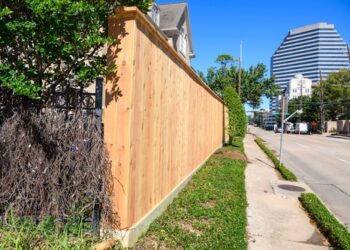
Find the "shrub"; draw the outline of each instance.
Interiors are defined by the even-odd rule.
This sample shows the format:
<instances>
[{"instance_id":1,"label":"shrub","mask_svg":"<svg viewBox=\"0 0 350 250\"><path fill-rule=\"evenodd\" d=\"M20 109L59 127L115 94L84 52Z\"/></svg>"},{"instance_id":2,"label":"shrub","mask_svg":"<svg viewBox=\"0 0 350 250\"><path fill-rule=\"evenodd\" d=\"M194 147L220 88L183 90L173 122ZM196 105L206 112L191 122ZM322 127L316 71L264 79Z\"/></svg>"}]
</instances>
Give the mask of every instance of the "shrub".
<instances>
[{"instance_id":1,"label":"shrub","mask_svg":"<svg viewBox=\"0 0 350 250\"><path fill-rule=\"evenodd\" d=\"M84 116L79 113L74 114L68 121L63 113L49 112L44 114L34 114L18 113L6 120L0 129L0 215L6 215L10 209L16 216L22 216L39 217L54 216L58 218L65 218L69 216L91 216L93 207L98 204L102 204L102 217L112 222L116 216L112 212L110 197L111 191L111 179L110 165L104 145L101 131L95 118Z\"/></svg>"},{"instance_id":2,"label":"shrub","mask_svg":"<svg viewBox=\"0 0 350 250\"><path fill-rule=\"evenodd\" d=\"M334 128L330 129L330 132L333 133L337 133L337 131L338 133L337 128Z\"/></svg>"},{"instance_id":3,"label":"shrub","mask_svg":"<svg viewBox=\"0 0 350 250\"><path fill-rule=\"evenodd\" d=\"M242 103L237 93L233 87L231 86L230 86L225 88L224 93L224 100L226 105L228 109L229 121L227 129L228 129L229 139L229 143L232 144L235 137L244 137L246 130L247 124L245 111Z\"/></svg>"},{"instance_id":4,"label":"shrub","mask_svg":"<svg viewBox=\"0 0 350 250\"><path fill-rule=\"evenodd\" d=\"M350 233L344 225L340 223L315 194L311 193L302 193L299 199L305 209L313 220L315 220L320 230L328 240L332 246L336 249L350 249Z\"/></svg>"}]
</instances>

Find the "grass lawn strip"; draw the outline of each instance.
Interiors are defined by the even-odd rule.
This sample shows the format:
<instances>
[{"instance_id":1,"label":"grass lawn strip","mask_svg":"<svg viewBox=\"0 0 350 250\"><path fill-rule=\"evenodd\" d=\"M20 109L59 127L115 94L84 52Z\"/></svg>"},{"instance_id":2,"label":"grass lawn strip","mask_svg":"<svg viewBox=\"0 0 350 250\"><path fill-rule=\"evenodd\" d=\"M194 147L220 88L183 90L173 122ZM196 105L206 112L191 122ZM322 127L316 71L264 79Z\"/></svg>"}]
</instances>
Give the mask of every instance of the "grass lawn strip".
<instances>
[{"instance_id":1,"label":"grass lawn strip","mask_svg":"<svg viewBox=\"0 0 350 250\"><path fill-rule=\"evenodd\" d=\"M246 249L247 245L246 226L247 222L246 213L247 202L246 198L245 181L245 177L244 172L246 164L242 157L243 149L242 139L240 139L235 146L225 147L211 157L174 201L158 219L152 223L148 231L137 243L136 249L224 249ZM235 152L241 155L240 159L234 159L231 152Z\"/></svg>"},{"instance_id":2,"label":"grass lawn strip","mask_svg":"<svg viewBox=\"0 0 350 250\"><path fill-rule=\"evenodd\" d=\"M302 193L299 199L302 204L304 208L308 213L310 217L316 222L319 229L328 240L332 246L336 249L350 249L350 233L346 227L335 218L335 217L320 200L315 194L311 193Z\"/></svg>"},{"instance_id":3,"label":"grass lawn strip","mask_svg":"<svg viewBox=\"0 0 350 250\"><path fill-rule=\"evenodd\" d=\"M257 137L256 137L255 141L257 144L265 153L271 160L275 166L275 168L279 171L283 178L289 181L297 181L297 177L287 168L282 164L280 164L278 159L275 155L265 144L261 138Z\"/></svg>"},{"instance_id":4,"label":"grass lawn strip","mask_svg":"<svg viewBox=\"0 0 350 250\"><path fill-rule=\"evenodd\" d=\"M82 222L82 220L78 219L73 220L65 224L59 226L53 217L49 217L36 224L31 220L27 218L18 218L10 215L6 223L0 223L0 249L39 249L43 250L62 249L82 250L91 249L94 244L98 243L99 239L90 233L87 233L91 226L91 224Z\"/></svg>"}]
</instances>

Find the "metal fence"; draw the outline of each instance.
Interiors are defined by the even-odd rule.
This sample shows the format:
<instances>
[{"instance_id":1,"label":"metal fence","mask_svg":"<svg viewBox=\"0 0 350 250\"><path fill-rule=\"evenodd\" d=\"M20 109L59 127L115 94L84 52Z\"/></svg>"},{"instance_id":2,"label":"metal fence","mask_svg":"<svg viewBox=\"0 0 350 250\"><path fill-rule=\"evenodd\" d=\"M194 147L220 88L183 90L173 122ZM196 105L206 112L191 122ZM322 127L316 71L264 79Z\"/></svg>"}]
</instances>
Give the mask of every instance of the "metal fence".
<instances>
[{"instance_id":1,"label":"metal fence","mask_svg":"<svg viewBox=\"0 0 350 250\"><path fill-rule=\"evenodd\" d=\"M66 114L67 118L77 110L81 110L84 115L93 115L96 117L101 130L102 132L102 109L103 105L102 101L103 91L103 78L97 78L95 85L95 92L88 92L83 88L73 88L59 89L52 91L46 100L30 100L16 95L10 90L0 87L0 126L6 118L10 117L15 113L23 109L23 105L25 105L25 110L31 112L46 112L53 109ZM89 218L85 218L84 221L91 224L92 231L97 234L99 233L100 213L100 204L97 203L93 208L92 214Z\"/></svg>"}]
</instances>

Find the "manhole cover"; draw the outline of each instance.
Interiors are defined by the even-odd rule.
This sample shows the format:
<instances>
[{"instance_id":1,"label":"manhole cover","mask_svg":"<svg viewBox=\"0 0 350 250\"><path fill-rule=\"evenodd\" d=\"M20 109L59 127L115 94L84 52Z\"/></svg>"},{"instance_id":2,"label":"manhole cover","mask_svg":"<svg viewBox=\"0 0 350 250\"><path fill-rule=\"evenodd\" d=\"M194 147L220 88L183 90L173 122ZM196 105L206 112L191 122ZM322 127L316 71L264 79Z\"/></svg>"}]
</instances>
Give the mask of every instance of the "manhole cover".
<instances>
[{"instance_id":1,"label":"manhole cover","mask_svg":"<svg viewBox=\"0 0 350 250\"><path fill-rule=\"evenodd\" d=\"M293 185L283 184L282 185L278 185L279 188L291 191L301 192L306 190L305 189L301 187Z\"/></svg>"}]
</instances>

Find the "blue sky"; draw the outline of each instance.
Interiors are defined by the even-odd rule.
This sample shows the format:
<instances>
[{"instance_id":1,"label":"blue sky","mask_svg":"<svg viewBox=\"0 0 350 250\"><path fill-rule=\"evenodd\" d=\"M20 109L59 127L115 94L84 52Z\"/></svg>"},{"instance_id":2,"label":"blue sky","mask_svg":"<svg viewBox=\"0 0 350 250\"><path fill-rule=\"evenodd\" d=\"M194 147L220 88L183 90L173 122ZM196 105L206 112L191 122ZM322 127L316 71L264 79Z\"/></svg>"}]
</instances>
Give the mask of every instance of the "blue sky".
<instances>
[{"instance_id":1,"label":"blue sky","mask_svg":"<svg viewBox=\"0 0 350 250\"><path fill-rule=\"evenodd\" d=\"M188 0L193 41L196 57L192 62L192 66L196 69L204 71L209 67L214 65L215 58L220 54L230 54L239 58L239 44L243 40L243 67L248 67L253 64L264 63L270 70L270 58L290 29L320 22L325 22L334 24L336 29L347 43L350 44L350 0ZM158 0L157 3L162 3L177 2L177 1ZM262 107L268 107L268 101L264 100Z\"/></svg>"}]
</instances>

